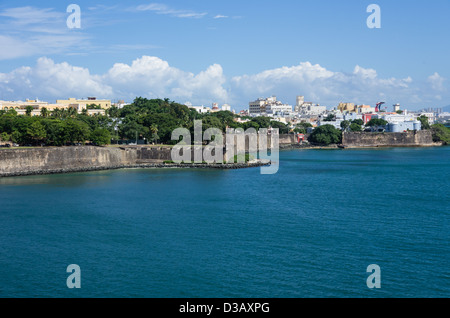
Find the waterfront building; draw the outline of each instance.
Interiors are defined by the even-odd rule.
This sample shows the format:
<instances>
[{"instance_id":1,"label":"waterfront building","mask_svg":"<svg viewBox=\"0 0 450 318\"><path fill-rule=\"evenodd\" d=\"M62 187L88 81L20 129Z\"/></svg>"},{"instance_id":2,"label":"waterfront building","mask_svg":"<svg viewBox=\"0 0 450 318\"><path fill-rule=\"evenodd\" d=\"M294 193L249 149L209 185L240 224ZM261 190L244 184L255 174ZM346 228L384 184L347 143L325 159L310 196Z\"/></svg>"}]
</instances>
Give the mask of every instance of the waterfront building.
<instances>
[{"instance_id":1,"label":"waterfront building","mask_svg":"<svg viewBox=\"0 0 450 318\"><path fill-rule=\"evenodd\" d=\"M100 106L101 109L109 109L111 106L111 100L99 100L95 97L88 97L88 98L83 100L83 99L70 98L66 100L58 100L57 99L56 104L67 105L79 105L78 108L85 109L89 105L93 105Z\"/></svg>"},{"instance_id":2,"label":"waterfront building","mask_svg":"<svg viewBox=\"0 0 450 318\"><path fill-rule=\"evenodd\" d=\"M396 122L388 123L386 128L386 132L390 132L394 133L410 131L420 131L421 129L421 122L416 120L417 121L412 121Z\"/></svg>"},{"instance_id":3,"label":"waterfront building","mask_svg":"<svg viewBox=\"0 0 450 318\"><path fill-rule=\"evenodd\" d=\"M417 117L414 114L410 113L399 114L395 113L379 113L377 118L381 118L385 120L389 123L393 123L410 122L416 121Z\"/></svg>"}]
</instances>

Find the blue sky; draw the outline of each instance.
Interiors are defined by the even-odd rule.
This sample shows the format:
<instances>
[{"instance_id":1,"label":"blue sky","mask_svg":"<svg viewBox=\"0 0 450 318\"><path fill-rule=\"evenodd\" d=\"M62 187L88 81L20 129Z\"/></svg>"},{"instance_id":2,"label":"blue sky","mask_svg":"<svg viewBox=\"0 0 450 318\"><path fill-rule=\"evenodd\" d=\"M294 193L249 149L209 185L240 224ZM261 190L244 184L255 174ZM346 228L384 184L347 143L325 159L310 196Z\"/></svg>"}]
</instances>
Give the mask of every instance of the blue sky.
<instances>
[{"instance_id":1,"label":"blue sky","mask_svg":"<svg viewBox=\"0 0 450 318\"><path fill-rule=\"evenodd\" d=\"M107 1L0 1L0 99L21 99L38 97L53 102L56 98L96 96L103 98L132 100L135 96L169 98L183 103L189 101L194 104L229 103L237 110L247 107L249 101L260 97L276 95L284 102L293 104L297 95L305 95L308 100L332 107L343 101L372 105L382 100L389 104L400 103L406 108L439 107L450 105L450 92L448 88L450 43L447 38L450 30L450 0L393 1L331 0L303 1L232 0L134 1L121 2ZM71 2L81 7L81 29L68 29L66 8ZM381 7L381 29L368 29L366 22L368 15L366 8L373 2Z\"/></svg>"}]
</instances>

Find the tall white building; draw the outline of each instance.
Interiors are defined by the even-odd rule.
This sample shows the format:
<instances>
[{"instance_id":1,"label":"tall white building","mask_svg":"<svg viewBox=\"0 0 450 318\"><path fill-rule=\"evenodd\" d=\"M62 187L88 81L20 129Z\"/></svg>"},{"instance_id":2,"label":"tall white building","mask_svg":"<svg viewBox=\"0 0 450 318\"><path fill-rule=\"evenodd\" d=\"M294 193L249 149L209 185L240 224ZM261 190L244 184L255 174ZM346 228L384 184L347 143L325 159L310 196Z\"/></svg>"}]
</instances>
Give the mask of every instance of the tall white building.
<instances>
[{"instance_id":1,"label":"tall white building","mask_svg":"<svg viewBox=\"0 0 450 318\"><path fill-rule=\"evenodd\" d=\"M276 95L265 99L260 98L255 101L249 102L249 109L250 115L270 115L282 113L292 113L292 106L283 103L277 100Z\"/></svg>"}]
</instances>

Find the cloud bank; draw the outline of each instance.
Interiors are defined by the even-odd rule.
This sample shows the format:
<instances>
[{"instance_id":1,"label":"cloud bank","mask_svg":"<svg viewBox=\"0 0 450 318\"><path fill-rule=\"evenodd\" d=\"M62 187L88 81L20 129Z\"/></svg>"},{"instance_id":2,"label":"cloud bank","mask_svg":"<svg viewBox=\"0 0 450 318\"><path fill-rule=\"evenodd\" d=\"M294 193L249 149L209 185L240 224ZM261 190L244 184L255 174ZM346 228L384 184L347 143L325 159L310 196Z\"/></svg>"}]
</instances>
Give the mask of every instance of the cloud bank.
<instances>
[{"instance_id":1,"label":"cloud bank","mask_svg":"<svg viewBox=\"0 0 450 318\"><path fill-rule=\"evenodd\" d=\"M230 104L238 110L247 108L248 102L257 98L276 95L284 102L293 104L296 95L305 95L306 99L333 108L340 102L352 102L360 104L373 104L380 100L389 103L401 103L403 107L414 109L420 107L434 107L450 98L449 93L444 84L446 79L435 73L421 81L415 81L410 77L401 79L395 78L380 78L374 69L366 68L356 65L352 72L335 72L320 65L303 62L293 66L287 66L263 71L256 74L246 74L227 78L221 65L213 64L197 74L173 67L166 61L154 56L142 56L129 64L119 63L115 64L104 74L93 74L86 68L74 66L67 63L55 63L52 59L44 57L39 58L34 66L24 66L7 73L0 73L0 99L15 100L38 97L50 101L62 98L96 96L101 98L133 100L137 96L152 98L168 98L182 103L188 101L197 104L209 105L214 102Z\"/></svg>"}]
</instances>

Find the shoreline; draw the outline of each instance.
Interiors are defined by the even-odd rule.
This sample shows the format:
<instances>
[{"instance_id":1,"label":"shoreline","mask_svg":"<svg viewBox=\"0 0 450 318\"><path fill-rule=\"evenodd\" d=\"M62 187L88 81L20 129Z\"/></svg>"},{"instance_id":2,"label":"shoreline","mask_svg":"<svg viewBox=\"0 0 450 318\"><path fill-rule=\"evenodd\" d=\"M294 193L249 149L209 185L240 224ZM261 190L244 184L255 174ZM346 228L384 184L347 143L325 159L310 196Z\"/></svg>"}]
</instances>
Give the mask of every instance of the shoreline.
<instances>
[{"instance_id":1,"label":"shoreline","mask_svg":"<svg viewBox=\"0 0 450 318\"><path fill-rule=\"evenodd\" d=\"M129 169L198 169L233 170L253 168L261 167L270 165L272 162L253 162L251 163L219 164L194 164L196 163L188 164L167 164L163 163L143 164L124 165L100 167L71 168L55 169L45 169L33 171L13 172L10 173L0 172L0 178L21 177L28 176L47 175L64 174L88 172Z\"/></svg>"},{"instance_id":2,"label":"shoreline","mask_svg":"<svg viewBox=\"0 0 450 318\"><path fill-rule=\"evenodd\" d=\"M7 162L6 167L2 168L0 172L0 178L41 175L64 174L86 172L127 169L202 169L225 170L232 170L261 167L270 165L272 162L264 161L253 161L246 163L232 163L228 164L222 163L215 164L199 163L189 163L185 164L167 163L160 159L144 158L139 158L134 157L129 160L124 160L124 156L128 154L127 150L139 148L135 146L131 148L126 147L115 150L120 152L119 157L109 156L105 156L105 153L98 153L99 149L89 152L88 148L95 149L99 148L87 147L81 152L88 152L80 155L79 150L80 147L67 147L69 154L64 149L58 148L56 151L64 156L60 157L56 155L50 161L46 161L49 157L48 151L42 151L44 148L17 149L18 155L11 155L16 152L14 148L6 148L9 150L0 150L0 154L4 151L9 151L10 155L2 156L9 161L9 167ZM446 146L442 143L432 143L434 144L412 145L402 145L352 146L336 145L322 146L314 145L284 144L280 145L280 151L301 150L357 150L361 149L374 150L400 148L429 148ZM26 153L27 160L34 163L43 159L45 163L40 166L28 167L27 164L17 166L13 158L20 159L20 152ZM38 151L37 156L27 155L34 150ZM65 165L60 165L61 161L65 161ZM73 157L79 155L78 159ZM95 160L101 158L103 160Z\"/></svg>"}]
</instances>

